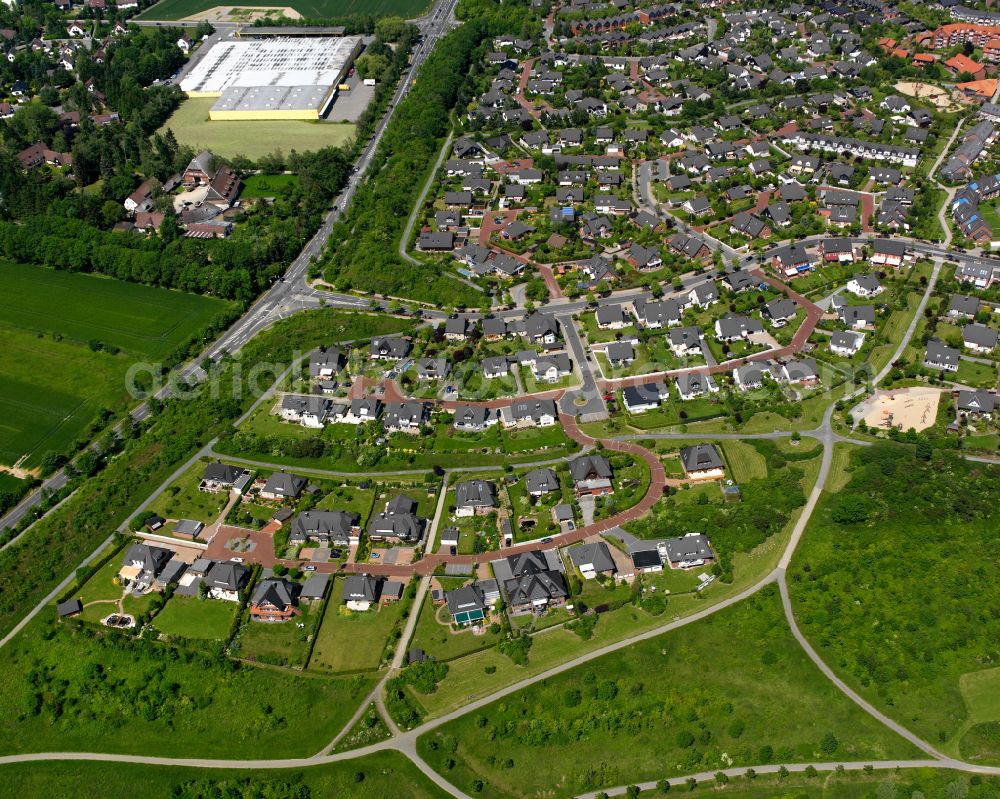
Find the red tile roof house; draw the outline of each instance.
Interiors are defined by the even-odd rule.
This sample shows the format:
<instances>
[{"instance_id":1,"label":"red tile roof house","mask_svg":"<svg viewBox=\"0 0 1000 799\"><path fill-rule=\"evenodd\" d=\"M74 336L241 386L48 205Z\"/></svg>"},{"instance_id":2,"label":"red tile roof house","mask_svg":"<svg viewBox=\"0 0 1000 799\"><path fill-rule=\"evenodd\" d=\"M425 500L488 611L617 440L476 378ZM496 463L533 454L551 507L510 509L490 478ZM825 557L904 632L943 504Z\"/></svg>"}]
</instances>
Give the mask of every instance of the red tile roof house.
<instances>
[{"instance_id":1,"label":"red tile roof house","mask_svg":"<svg viewBox=\"0 0 1000 799\"><path fill-rule=\"evenodd\" d=\"M944 66L953 74L958 75L963 73L967 73L971 75L973 80L983 80L986 76L986 70L984 66L974 61L963 54L959 54L943 62Z\"/></svg>"},{"instance_id":2,"label":"red tile roof house","mask_svg":"<svg viewBox=\"0 0 1000 799\"><path fill-rule=\"evenodd\" d=\"M281 578L268 578L261 581L255 588L251 599L250 612L252 620L268 622L283 622L297 615L300 611L295 606L297 598L297 586Z\"/></svg>"}]
</instances>

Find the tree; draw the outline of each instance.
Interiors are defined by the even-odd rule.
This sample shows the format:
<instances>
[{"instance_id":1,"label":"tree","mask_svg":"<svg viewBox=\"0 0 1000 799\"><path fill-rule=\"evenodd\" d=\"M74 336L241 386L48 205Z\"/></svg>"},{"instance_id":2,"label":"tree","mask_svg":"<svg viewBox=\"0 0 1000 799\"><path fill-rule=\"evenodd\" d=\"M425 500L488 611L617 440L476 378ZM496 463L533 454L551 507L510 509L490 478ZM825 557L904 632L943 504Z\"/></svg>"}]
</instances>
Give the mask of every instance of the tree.
<instances>
[{"instance_id":1,"label":"tree","mask_svg":"<svg viewBox=\"0 0 1000 799\"><path fill-rule=\"evenodd\" d=\"M870 513L869 503L865 497L854 495L847 495L838 498L831 511L831 518L837 523L843 525L859 524L868 520Z\"/></svg>"},{"instance_id":2,"label":"tree","mask_svg":"<svg viewBox=\"0 0 1000 799\"><path fill-rule=\"evenodd\" d=\"M375 25L375 37L383 42L397 42L403 36L409 24L403 18L396 16L389 16L378 19Z\"/></svg>"},{"instance_id":3,"label":"tree","mask_svg":"<svg viewBox=\"0 0 1000 799\"><path fill-rule=\"evenodd\" d=\"M823 753L827 755L833 755L839 746L839 742L835 735L831 732L827 732L823 737L820 743L820 748Z\"/></svg>"},{"instance_id":4,"label":"tree","mask_svg":"<svg viewBox=\"0 0 1000 799\"><path fill-rule=\"evenodd\" d=\"M724 785L728 784L729 780L728 776L725 772L720 770L715 775L715 780L718 785Z\"/></svg>"},{"instance_id":5,"label":"tree","mask_svg":"<svg viewBox=\"0 0 1000 799\"><path fill-rule=\"evenodd\" d=\"M917 440L915 453L917 460L930 461L933 455L933 448L929 440L925 437L922 436Z\"/></svg>"},{"instance_id":6,"label":"tree","mask_svg":"<svg viewBox=\"0 0 1000 799\"><path fill-rule=\"evenodd\" d=\"M364 79L373 79L379 82L384 78L390 67L390 62L384 55L376 54L365 54L356 60L355 65L358 75Z\"/></svg>"}]
</instances>

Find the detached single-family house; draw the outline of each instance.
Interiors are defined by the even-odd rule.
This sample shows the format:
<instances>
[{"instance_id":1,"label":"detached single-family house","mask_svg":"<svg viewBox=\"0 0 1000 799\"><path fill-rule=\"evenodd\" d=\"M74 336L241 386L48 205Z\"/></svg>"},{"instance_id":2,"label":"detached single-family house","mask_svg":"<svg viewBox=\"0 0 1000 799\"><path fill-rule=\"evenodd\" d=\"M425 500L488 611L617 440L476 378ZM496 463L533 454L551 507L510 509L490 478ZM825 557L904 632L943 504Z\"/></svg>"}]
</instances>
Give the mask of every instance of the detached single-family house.
<instances>
[{"instance_id":1,"label":"detached single-family house","mask_svg":"<svg viewBox=\"0 0 1000 799\"><path fill-rule=\"evenodd\" d=\"M958 350L948 346L938 339L931 339L927 345L923 362L925 367L951 372L956 372L959 366L960 354Z\"/></svg>"},{"instance_id":2,"label":"detached single-family house","mask_svg":"<svg viewBox=\"0 0 1000 799\"><path fill-rule=\"evenodd\" d=\"M659 407L662 401L669 397L669 390L664 382L660 381L627 386L622 391L623 404L626 410L632 414L642 413Z\"/></svg>"},{"instance_id":3,"label":"detached single-family house","mask_svg":"<svg viewBox=\"0 0 1000 799\"><path fill-rule=\"evenodd\" d=\"M577 496L589 495L596 496L610 494L614 491L611 481L612 473L611 466L607 458L601 455L582 455L570 462L570 470Z\"/></svg>"},{"instance_id":4,"label":"detached single-family house","mask_svg":"<svg viewBox=\"0 0 1000 799\"><path fill-rule=\"evenodd\" d=\"M856 274L846 283L846 289L857 296L864 298L876 296L884 290L877 276L872 274Z\"/></svg>"},{"instance_id":5,"label":"detached single-family house","mask_svg":"<svg viewBox=\"0 0 1000 799\"><path fill-rule=\"evenodd\" d=\"M274 472L267 480L259 495L264 499L270 500L297 499L308 483L306 478L294 474L282 472Z\"/></svg>"},{"instance_id":6,"label":"detached single-family house","mask_svg":"<svg viewBox=\"0 0 1000 799\"><path fill-rule=\"evenodd\" d=\"M715 445L707 443L686 447L680 451L680 460L686 476L690 479L714 479L723 477L725 473L725 465Z\"/></svg>"},{"instance_id":7,"label":"detached single-family house","mask_svg":"<svg viewBox=\"0 0 1000 799\"><path fill-rule=\"evenodd\" d=\"M365 574L352 574L346 578L342 593L342 599L348 610L365 612L374 604L378 602L381 592L382 580L371 575Z\"/></svg>"},{"instance_id":8,"label":"detached single-family house","mask_svg":"<svg viewBox=\"0 0 1000 799\"><path fill-rule=\"evenodd\" d=\"M241 490L250 474L241 467L215 462L206 465L199 486L199 490L211 493L216 493L235 489Z\"/></svg>"},{"instance_id":9,"label":"detached single-family house","mask_svg":"<svg viewBox=\"0 0 1000 799\"><path fill-rule=\"evenodd\" d=\"M481 622L485 619L488 608L484 591L479 585L474 583L468 586L461 587L445 593L445 598L453 623L461 625L474 624Z\"/></svg>"},{"instance_id":10,"label":"detached single-family house","mask_svg":"<svg viewBox=\"0 0 1000 799\"><path fill-rule=\"evenodd\" d=\"M602 542L595 542L582 544L578 546L570 548L567 553L571 561L585 579L594 579L598 574L613 575L616 571L616 566L606 543Z\"/></svg>"},{"instance_id":11,"label":"detached single-family house","mask_svg":"<svg viewBox=\"0 0 1000 799\"><path fill-rule=\"evenodd\" d=\"M288 541L295 544L313 540L325 545L342 546L358 545L360 530L360 517L357 513L338 510L319 510L315 509L301 512L293 519Z\"/></svg>"},{"instance_id":12,"label":"detached single-family house","mask_svg":"<svg viewBox=\"0 0 1000 799\"><path fill-rule=\"evenodd\" d=\"M255 587L252 594L250 605L250 618L256 621L269 622L281 622L286 621L300 612L296 606L297 600L298 586L282 578L271 577L260 581Z\"/></svg>"},{"instance_id":13,"label":"detached single-family house","mask_svg":"<svg viewBox=\"0 0 1000 799\"><path fill-rule=\"evenodd\" d=\"M250 569L242 564L231 561L214 561L203 577L210 598L234 602L240 601L239 592L243 590L249 582L251 573Z\"/></svg>"},{"instance_id":14,"label":"detached single-family house","mask_svg":"<svg viewBox=\"0 0 1000 799\"><path fill-rule=\"evenodd\" d=\"M864 341L866 335L862 332L856 331L836 331L830 334L830 349L832 353L844 357L850 357L857 353Z\"/></svg>"},{"instance_id":15,"label":"detached single-family house","mask_svg":"<svg viewBox=\"0 0 1000 799\"><path fill-rule=\"evenodd\" d=\"M998 332L990 327L977 323L972 323L962 327L963 342L965 348L981 354L991 353L996 348L998 341Z\"/></svg>"},{"instance_id":16,"label":"detached single-family house","mask_svg":"<svg viewBox=\"0 0 1000 799\"><path fill-rule=\"evenodd\" d=\"M544 494L556 492L560 490L560 483L555 471L550 468L543 468L528 472L525 476L525 489L528 494L535 497L543 496Z\"/></svg>"},{"instance_id":17,"label":"detached single-family house","mask_svg":"<svg viewBox=\"0 0 1000 799\"><path fill-rule=\"evenodd\" d=\"M459 517L477 515L484 515L489 513L497 507L497 498L495 485L491 481L476 479L459 482L456 486L456 508L455 515Z\"/></svg>"},{"instance_id":18,"label":"detached single-family house","mask_svg":"<svg viewBox=\"0 0 1000 799\"><path fill-rule=\"evenodd\" d=\"M694 372L678 374L676 382L680 399L686 401L708 394L717 393L719 389L710 374L702 374Z\"/></svg>"},{"instance_id":19,"label":"detached single-family house","mask_svg":"<svg viewBox=\"0 0 1000 799\"><path fill-rule=\"evenodd\" d=\"M662 542L661 552L664 562L668 562L671 568L687 569L701 566L714 558L708 538L704 534L690 533L684 536L667 539Z\"/></svg>"}]
</instances>

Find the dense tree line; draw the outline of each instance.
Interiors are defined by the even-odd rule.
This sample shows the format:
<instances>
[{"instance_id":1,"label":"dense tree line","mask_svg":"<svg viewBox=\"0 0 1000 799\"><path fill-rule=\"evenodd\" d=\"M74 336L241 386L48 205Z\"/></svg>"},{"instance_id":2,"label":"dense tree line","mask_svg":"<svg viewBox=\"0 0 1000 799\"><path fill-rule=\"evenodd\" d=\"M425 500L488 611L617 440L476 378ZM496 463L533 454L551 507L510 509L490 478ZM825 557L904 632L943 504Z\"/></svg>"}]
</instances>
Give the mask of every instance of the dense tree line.
<instances>
[{"instance_id":1,"label":"dense tree line","mask_svg":"<svg viewBox=\"0 0 1000 799\"><path fill-rule=\"evenodd\" d=\"M502 16L497 5L447 35L424 62L414 86L397 108L379 146L369 178L359 189L344 221L334 229L325 275L339 287L413 298L440 304L479 304L485 297L459 282L442 276L436 266L403 264L397 249L405 224L449 126L449 115L452 108L465 105L472 96L467 76L471 66L481 58L491 36L520 25L530 17L525 4L505 4Z\"/></svg>"}]
</instances>

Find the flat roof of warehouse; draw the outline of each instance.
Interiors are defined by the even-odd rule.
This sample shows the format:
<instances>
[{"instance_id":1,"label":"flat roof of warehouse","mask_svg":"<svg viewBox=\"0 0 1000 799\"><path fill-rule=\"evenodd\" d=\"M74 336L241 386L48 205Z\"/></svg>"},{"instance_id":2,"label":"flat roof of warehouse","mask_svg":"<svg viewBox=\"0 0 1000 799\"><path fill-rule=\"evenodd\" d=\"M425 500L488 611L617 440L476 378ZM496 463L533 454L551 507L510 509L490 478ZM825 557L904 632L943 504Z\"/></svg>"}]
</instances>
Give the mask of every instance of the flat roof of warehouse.
<instances>
[{"instance_id":1,"label":"flat roof of warehouse","mask_svg":"<svg viewBox=\"0 0 1000 799\"><path fill-rule=\"evenodd\" d=\"M185 92L200 94L221 94L230 87L252 87L275 86L298 87L310 85L333 86L344 76L355 52L360 48L361 37L336 37L270 38L220 42L214 45L182 81L180 87Z\"/></svg>"}]
</instances>

